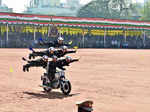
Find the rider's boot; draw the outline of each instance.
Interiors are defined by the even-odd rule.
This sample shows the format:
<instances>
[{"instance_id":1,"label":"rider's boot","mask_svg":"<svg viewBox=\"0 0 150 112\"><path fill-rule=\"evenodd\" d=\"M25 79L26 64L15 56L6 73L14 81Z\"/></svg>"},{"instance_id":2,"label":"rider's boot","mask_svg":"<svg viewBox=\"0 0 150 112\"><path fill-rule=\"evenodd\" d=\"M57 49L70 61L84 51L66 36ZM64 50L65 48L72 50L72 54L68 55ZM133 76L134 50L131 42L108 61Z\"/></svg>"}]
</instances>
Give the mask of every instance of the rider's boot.
<instances>
[{"instance_id":1,"label":"rider's boot","mask_svg":"<svg viewBox=\"0 0 150 112\"><path fill-rule=\"evenodd\" d=\"M29 72L29 68L27 66L27 72Z\"/></svg>"},{"instance_id":2,"label":"rider's boot","mask_svg":"<svg viewBox=\"0 0 150 112\"><path fill-rule=\"evenodd\" d=\"M23 71L25 72L26 71L25 64L23 67Z\"/></svg>"},{"instance_id":3,"label":"rider's boot","mask_svg":"<svg viewBox=\"0 0 150 112\"><path fill-rule=\"evenodd\" d=\"M28 71L29 73L29 69L28 66L24 65L23 66L23 70L24 72Z\"/></svg>"}]
</instances>

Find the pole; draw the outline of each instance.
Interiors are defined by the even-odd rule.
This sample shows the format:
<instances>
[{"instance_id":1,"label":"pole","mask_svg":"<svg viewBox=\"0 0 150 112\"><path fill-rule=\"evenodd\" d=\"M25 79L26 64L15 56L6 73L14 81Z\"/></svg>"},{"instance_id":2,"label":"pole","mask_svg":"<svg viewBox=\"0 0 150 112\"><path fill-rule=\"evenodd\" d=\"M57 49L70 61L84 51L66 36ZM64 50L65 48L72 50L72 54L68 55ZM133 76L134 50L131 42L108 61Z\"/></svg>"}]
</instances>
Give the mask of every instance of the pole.
<instances>
[{"instance_id":1,"label":"pole","mask_svg":"<svg viewBox=\"0 0 150 112\"><path fill-rule=\"evenodd\" d=\"M59 37L61 37L61 30L59 33Z\"/></svg>"},{"instance_id":2,"label":"pole","mask_svg":"<svg viewBox=\"0 0 150 112\"><path fill-rule=\"evenodd\" d=\"M36 39L36 26L34 26L34 42Z\"/></svg>"},{"instance_id":3,"label":"pole","mask_svg":"<svg viewBox=\"0 0 150 112\"><path fill-rule=\"evenodd\" d=\"M144 30L144 35L143 39L144 37L143 41L144 49L146 45L145 40L145 35L146 37L145 32Z\"/></svg>"},{"instance_id":4,"label":"pole","mask_svg":"<svg viewBox=\"0 0 150 112\"><path fill-rule=\"evenodd\" d=\"M138 48L138 44L137 39L138 41L138 36L136 34L136 48Z\"/></svg>"},{"instance_id":5,"label":"pole","mask_svg":"<svg viewBox=\"0 0 150 112\"><path fill-rule=\"evenodd\" d=\"M50 37L51 33L51 26L53 26L52 23L52 17L51 15L50 19L48 31L48 37Z\"/></svg>"},{"instance_id":6,"label":"pole","mask_svg":"<svg viewBox=\"0 0 150 112\"><path fill-rule=\"evenodd\" d=\"M2 44L2 39L1 42L1 49L3 47Z\"/></svg>"},{"instance_id":7,"label":"pole","mask_svg":"<svg viewBox=\"0 0 150 112\"><path fill-rule=\"evenodd\" d=\"M83 39L82 37L83 45L83 49L85 46L84 47L85 42L85 38L84 33L84 28L83 30L83 34L82 32Z\"/></svg>"},{"instance_id":8,"label":"pole","mask_svg":"<svg viewBox=\"0 0 150 112\"><path fill-rule=\"evenodd\" d=\"M58 31L59 37L61 37L61 27Z\"/></svg>"},{"instance_id":9,"label":"pole","mask_svg":"<svg viewBox=\"0 0 150 112\"><path fill-rule=\"evenodd\" d=\"M8 44L8 22L7 24L6 32L6 36L7 46Z\"/></svg>"},{"instance_id":10,"label":"pole","mask_svg":"<svg viewBox=\"0 0 150 112\"><path fill-rule=\"evenodd\" d=\"M106 46L106 27L104 30L104 49Z\"/></svg>"},{"instance_id":11,"label":"pole","mask_svg":"<svg viewBox=\"0 0 150 112\"><path fill-rule=\"evenodd\" d=\"M52 24L53 19L52 21L52 15L51 17L51 20L50 20Z\"/></svg>"},{"instance_id":12,"label":"pole","mask_svg":"<svg viewBox=\"0 0 150 112\"><path fill-rule=\"evenodd\" d=\"M50 25L48 28L48 38L50 35Z\"/></svg>"},{"instance_id":13,"label":"pole","mask_svg":"<svg viewBox=\"0 0 150 112\"><path fill-rule=\"evenodd\" d=\"M124 32L124 41L126 44L127 39L126 41L126 29Z\"/></svg>"},{"instance_id":14,"label":"pole","mask_svg":"<svg viewBox=\"0 0 150 112\"><path fill-rule=\"evenodd\" d=\"M6 38L8 42L8 22L7 24L7 29L6 29L7 31Z\"/></svg>"}]
</instances>

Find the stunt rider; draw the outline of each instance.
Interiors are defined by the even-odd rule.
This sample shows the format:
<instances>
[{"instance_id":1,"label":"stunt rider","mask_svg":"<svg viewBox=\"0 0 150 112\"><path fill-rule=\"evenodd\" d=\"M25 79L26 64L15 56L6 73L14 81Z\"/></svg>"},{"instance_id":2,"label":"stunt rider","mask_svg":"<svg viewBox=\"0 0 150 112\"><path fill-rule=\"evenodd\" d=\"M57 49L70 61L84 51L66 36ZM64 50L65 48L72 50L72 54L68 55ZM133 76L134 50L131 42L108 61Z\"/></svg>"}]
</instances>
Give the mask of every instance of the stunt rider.
<instances>
[{"instance_id":1,"label":"stunt rider","mask_svg":"<svg viewBox=\"0 0 150 112\"><path fill-rule=\"evenodd\" d=\"M67 46L62 46L60 50L55 51L55 55L59 58L65 56L67 54L72 53L76 53L76 50L71 50L69 51Z\"/></svg>"},{"instance_id":2,"label":"stunt rider","mask_svg":"<svg viewBox=\"0 0 150 112\"><path fill-rule=\"evenodd\" d=\"M80 60L78 59L73 59L69 56L65 56L67 57L64 59L58 60L58 64L59 68L63 69L61 70L66 70L66 69L62 67L67 66L71 66L69 64Z\"/></svg>"},{"instance_id":3,"label":"stunt rider","mask_svg":"<svg viewBox=\"0 0 150 112\"><path fill-rule=\"evenodd\" d=\"M30 61L29 61L24 58L23 59L23 60L28 62L28 64L24 65L23 66L23 70L24 72L28 71L29 73L29 68L32 67L39 67L43 66L41 67L46 68L48 60L48 56L44 56L41 58L36 60Z\"/></svg>"},{"instance_id":4,"label":"stunt rider","mask_svg":"<svg viewBox=\"0 0 150 112\"><path fill-rule=\"evenodd\" d=\"M51 57L55 54L55 50L56 51L54 47L50 47L48 50L44 51L42 51L38 52L34 51L30 54L29 55L29 59L32 59L33 57L33 59L38 56L42 56L47 55L45 56Z\"/></svg>"},{"instance_id":5,"label":"stunt rider","mask_svg":"<svg viewBox=\"0 0 150 112\"><path fill-rule=\"evenodd\" d=\"M46 73L49 80L51 81L55 78L56 68L57 66L58 68L57 62L57 58L58 57L54 56L52 57L52 61L49 61L47 64L47 72Z\"/></svg>"},{"instance_id":6,"label":"stunt rider","mask_svg":"<svg viewBox=\"0 0 150 112\"><path fill-rule=\"evenodd\" d=\"M46 68L47 71L46 74L50 82L53 81L54 77L55 79L56 68L58 67L59 69L66 70L66 69L62 67L67 66L69 66L70 63L77 61L79 61L79 59L73 59L69 56L68 56L64 59L57 60L57 57L55 56L52 57L52 61L48 61L48 56L42 56L44 57L34 61L26 61L29 63L23 66L23 71L26 72L24 71L29 71L29 68L32 67L41 67ZM23 60L25 60L24 58Z\"/></svg>"},{"instance_id":7,"label":"stunt rider","mask_svg":"<svg viewBox=\"0 0 150 112\"><path fill-rule=\"evenodd\" d=\"M66 70L66 69L62 67L66 66L70 66L68 65L73 62L80 60L78 59L73 59L69 56L68 56L64 59L58 60L56 56L53 56L52 59L52 61L49 61L47 65L47 73L46 73L50 82L54 80L55 76L56 70L57 67L62 70Z\"/></svg>"},{"instance_id":8,"label":"stunt rider","mask_svg":"<svg viewBox=\"0 0 150 112\"><path fill-rule=\"evenodd\" d=\"M57 61L57 57L56 56L52 56L52 61L48 61L48 56L44 55L46 56L42 56L44 57L33 61L27 61L24 57L23 60L28 62L28 64L24 65L23 66L23 70L24 72L29 71L29 68L32 67L41 67L45 68L47 72L46 73L47 76L50 82L55 78L56 68L57 67L59 67Z\"/></svg>"},{"instance_id":9,"label":"stunt rider","mask_svg":"<svg viewBox=\"0 0 150 112\"><path fill-rule=\"evenodd\" d=\"M76 50L72 50L68 51L68 47L66 46L62 46L60 50L55 50L55 48L54 47L50 47L49 50L39 52L35 52L35 50L33 53L29 54L29 59L34 58L37 56L42 56L46 55L51 58L53 55L57 56L59 58L65 56L67 54L72 53L76 53Z\"/></svg>"},{"instance_id":10,"label":"stunt rider","mask_svg":"<svg viewBox=\"0 0 150 112\"><path fill-rule=\"evenodd\" d=\"M63 37L58 37L57 41L51 42L52 41L48 42L45 42L40 40L39 44L42 45L44 45L50 47L57 47L57 48L65 45L66 46L71 46L68 44L64 43L64 41Z\"/></svg>"}]
</instances>

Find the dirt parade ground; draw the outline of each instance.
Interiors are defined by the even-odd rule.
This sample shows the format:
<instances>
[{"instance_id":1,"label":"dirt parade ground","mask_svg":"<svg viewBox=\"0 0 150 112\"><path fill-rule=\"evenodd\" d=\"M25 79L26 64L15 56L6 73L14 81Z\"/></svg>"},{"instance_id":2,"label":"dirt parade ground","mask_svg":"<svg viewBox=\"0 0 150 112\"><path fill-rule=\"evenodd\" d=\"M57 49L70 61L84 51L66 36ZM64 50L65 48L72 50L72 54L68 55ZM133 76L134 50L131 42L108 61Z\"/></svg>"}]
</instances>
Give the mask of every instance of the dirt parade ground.
<instances>
[{"instance_id":1,"label":"dirt parade ground","mask_svg":"<svg viewBox=\"0 0 150 112\"><path fill-rule=\"evenodd\" d=\"M48 94L44 93L42 88L38 86L41 84L41 76L45 70L41 68L31 68L29 72L22 72L22 65L27 63L21 60L22 56L27 57L30 52L28 49L0 49L0 112L77 112L77 108L75 104L78 101L89 99L94 101L93 108L95 112L150 112L150 50L137 50L115 49L79 49L77 53L69 56L76 58L80 58L79 62L72 63L71 66L67 67L66 74L67 79L71 81L72 86L72 90L69 96L63 95L60 90L54 90Z\"/></svg>"}]
</instances>

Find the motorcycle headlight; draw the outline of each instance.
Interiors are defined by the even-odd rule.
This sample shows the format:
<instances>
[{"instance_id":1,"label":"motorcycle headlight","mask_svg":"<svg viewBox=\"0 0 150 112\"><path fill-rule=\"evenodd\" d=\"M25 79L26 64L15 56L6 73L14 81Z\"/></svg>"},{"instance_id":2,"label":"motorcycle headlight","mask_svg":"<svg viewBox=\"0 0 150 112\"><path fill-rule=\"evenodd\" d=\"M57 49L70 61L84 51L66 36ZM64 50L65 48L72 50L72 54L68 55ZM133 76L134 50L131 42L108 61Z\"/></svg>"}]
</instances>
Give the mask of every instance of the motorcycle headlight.
<instances>
[{"instance_id":1,"label":"motorcycle headlight","mask_svg":"<svg viewBox=\"0 0 150 112\"><path fill-rule=\"evenodd\" d=\"M65 72L61 71L60 74L60 76L64 76L65 74Z\"/></svg>"},{"instance_id":2,"label":"motorcycle headlight","mask_svg":"<svg viewBox=\"0 0 150 112\"><path fill-rule=\"evenodd\" d=\"M59 79L60 77L59 73L55 73L55 79Z\"/></svg>"}]
</instances>

